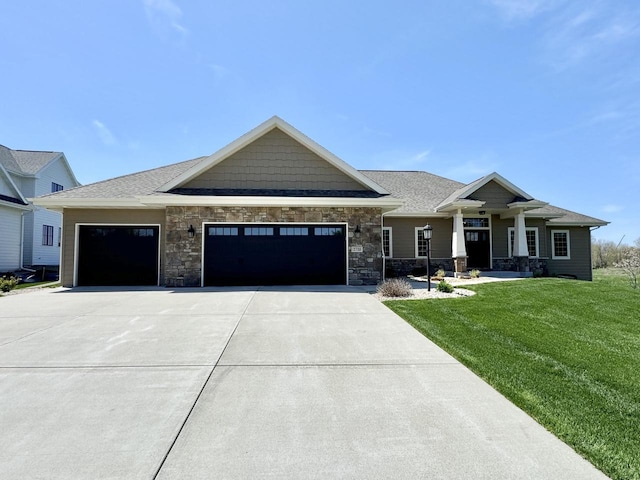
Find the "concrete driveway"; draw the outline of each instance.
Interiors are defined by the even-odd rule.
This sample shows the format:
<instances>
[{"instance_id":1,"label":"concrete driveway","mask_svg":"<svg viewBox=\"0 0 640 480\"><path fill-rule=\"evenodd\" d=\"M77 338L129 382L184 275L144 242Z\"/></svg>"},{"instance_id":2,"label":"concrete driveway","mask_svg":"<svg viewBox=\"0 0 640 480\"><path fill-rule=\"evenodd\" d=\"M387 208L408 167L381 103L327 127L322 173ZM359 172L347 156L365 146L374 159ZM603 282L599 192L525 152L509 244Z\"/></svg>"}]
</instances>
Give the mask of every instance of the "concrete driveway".
<instances>
[{"instance_id":1,"label":"concrete driveway","mask_svg":"<svg viewBox=\"0 0 640 480\"><path fill-rule=\"evenodd\" d=\"M602 474L362 289L343 287L241 289L49 290L0 298L0 479L48 478L205 479L289 478L578 479L605 478Z\"/></svg>"}]
</instances>

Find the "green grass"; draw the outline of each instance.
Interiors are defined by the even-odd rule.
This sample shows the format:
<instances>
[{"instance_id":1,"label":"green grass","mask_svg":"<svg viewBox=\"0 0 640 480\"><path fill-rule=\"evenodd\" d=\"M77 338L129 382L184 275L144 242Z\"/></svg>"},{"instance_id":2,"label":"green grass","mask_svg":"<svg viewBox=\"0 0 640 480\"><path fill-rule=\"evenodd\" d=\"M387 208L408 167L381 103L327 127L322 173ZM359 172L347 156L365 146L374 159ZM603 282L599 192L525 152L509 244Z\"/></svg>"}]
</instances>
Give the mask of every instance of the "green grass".
<instances>
[{"instance_id":1,"label":"green grass","mask_svg":"<svg viewBox=\"0 0 640 480\"><path fill-rule=\"evenodd\" d=\"M596 272L593 282L552 279L538 279L481 284L470 287L478 295L460 299L414 300L385 302L387 306L399 314L418 330L455 357L613 479L640 479L640 290L631 289L625 277L614 271Z\"/></svg>"}]
</instances>

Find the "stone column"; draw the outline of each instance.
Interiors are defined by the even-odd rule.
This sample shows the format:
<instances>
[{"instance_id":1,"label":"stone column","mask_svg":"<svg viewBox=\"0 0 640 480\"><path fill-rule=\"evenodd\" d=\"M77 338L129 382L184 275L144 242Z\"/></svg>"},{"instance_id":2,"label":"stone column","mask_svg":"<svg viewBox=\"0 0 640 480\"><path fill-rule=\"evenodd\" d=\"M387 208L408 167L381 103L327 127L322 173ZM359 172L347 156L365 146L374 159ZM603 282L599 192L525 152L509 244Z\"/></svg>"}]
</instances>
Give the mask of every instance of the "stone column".
<instances>
[{"instance_id":1,"label":"stone column","mask_svg":"<svg viewBox=\"0 0 640 480\"><path fill-rule=\"evenodd\" d=\"M526 228L524 211L521 209L514 219L514 236L513 255L515 263L519 272L529 271L529 255L526 234Z\"/></svg>"},{"instance_id":2,"label":"stone column","mask_svg":"<svg viewBox=\"0 0 640 480\"><path fill-rule=\"evenodd\" d=\"M466 273L467 269L467 255L465 242L463 216L461 210L458 210L453 216L452 250L452 256L454 261L455 273L456 275Z\"/></svg>"}]
</instances>

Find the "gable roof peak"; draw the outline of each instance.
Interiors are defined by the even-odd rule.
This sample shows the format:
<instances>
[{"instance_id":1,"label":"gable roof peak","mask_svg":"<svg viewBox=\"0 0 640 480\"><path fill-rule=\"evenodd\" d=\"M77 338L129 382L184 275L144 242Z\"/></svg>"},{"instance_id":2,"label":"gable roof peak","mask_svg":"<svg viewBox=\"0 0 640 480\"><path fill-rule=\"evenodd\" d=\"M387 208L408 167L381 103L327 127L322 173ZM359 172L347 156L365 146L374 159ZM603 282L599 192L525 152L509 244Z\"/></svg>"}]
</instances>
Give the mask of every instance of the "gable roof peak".
<instances>
[{"instance_id":1,"label":"gable roof peak","mask_svg":"<svg viewBox=\"0 0 640 480\"><path fill-rule=\"evenodd\" d=\"M166 192L179 187L228 158L232 155L272 130L277 128L290 137L308 149L352 179L371 190L380 194L387 195L388 191L304 134L278 116L274 115L234 141L206 158L200 163L194 166L160 187L157 191Z\"/></svg>"}]
</instances>

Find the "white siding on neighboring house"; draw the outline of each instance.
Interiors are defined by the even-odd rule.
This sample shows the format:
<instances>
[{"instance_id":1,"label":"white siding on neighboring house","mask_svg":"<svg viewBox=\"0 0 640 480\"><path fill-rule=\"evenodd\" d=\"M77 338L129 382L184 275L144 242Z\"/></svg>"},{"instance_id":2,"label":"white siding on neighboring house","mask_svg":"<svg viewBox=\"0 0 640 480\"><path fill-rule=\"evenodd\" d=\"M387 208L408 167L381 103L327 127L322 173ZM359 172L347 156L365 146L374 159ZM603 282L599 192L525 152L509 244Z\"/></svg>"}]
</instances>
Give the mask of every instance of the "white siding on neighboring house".
<instances>
[{"instance_id":1,"label":"white siding on neighboring house","mask_svg":"<svg viewBox=\"0 0 640 480\"><path fill-rule=\"evenodd\" d=\"M37 208L34 214L33 229L32 255L29 265L59 265L60 257L60 247L58 244L58 231L62 224L61 217L59 213L40 208ZM53 227L53 245L43 245L43 225ZM25 238L28 229L25 229Z\"/></svg>"},{"instance_id":2,"label":"white siding on neighboring house","mask_svg":"<svg viewBox=\"0 0 640 480\"><path fill-rule=\"evenodd\" d=\"M61 214L38 207L25 223L24 257L23 264L32 266L49 265L59 265L60 260L59 231L62 225L62 218ZM73 188L77 185L61 159L57 159L42 169L36 176L32 196L38 196L52 193L52 182L61 185L65 189ZM43 225L53 226L53 245L43 245Z\"/></svg>"},{"instance_id":3,"label":"white siding on neighboring house","mask_svg":"<svg viewBox=\"0 0 640 480\"><path fill-rule=\"evenodd\" d=\"M22 210L3 205L0 205L0 273L17 269L20 267L20 248L21 226L21 218Z\"/></svg>"}]
</instances>

